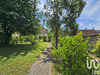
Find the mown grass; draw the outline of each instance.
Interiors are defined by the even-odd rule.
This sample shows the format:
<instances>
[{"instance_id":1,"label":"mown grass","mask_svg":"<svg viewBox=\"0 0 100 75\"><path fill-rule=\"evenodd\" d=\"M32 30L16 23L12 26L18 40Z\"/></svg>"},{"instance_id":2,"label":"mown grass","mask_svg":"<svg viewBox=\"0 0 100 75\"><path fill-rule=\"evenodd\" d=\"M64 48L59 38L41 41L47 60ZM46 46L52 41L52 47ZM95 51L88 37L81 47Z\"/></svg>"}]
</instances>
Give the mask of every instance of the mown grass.
<instances>
[{"instance_id":1,"label":"mown grass","mask_svg":"<svg viewBox=\"0 0 100 75\"><path fill-rule=\"evenodd\" d=\"M0 48L0 75L26 75L29 71L29 70L32 65L37 59L41 53L47 46L49 43L47 42L42 42L44 43L40 43L37 45L26 44L18 45L11 45L7 47L4 47Z\"/></svg>"}]
</instances>

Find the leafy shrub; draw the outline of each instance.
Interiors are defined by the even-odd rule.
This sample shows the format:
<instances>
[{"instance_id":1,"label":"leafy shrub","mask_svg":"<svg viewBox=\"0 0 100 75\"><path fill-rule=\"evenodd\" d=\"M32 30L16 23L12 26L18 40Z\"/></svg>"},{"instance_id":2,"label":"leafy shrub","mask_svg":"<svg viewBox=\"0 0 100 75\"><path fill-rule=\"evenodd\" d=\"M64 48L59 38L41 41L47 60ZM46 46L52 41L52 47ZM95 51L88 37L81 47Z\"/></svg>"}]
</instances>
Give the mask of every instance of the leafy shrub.
<instances>
[{"instance_id":1,"label":"leafy shrub","mask_svg":"<svg viewBox=\"0 0 100 75\"><path fill-rule=\"evenodd\" d=\"M88 74L88 70L86 64L86 62L88 55L87 51L88 47L88 42L89 38L88 37L86 41L85 42L82 36L82 33L81 33L75 36L69 36L61 38L59 38L59 41L60 47L57 48L59 49L54 49L52 52L54 56L54 58L55 56L57 60L58 59L60 63L61 63L59 68L60 70L63 74L64 75L87 75Z\"/></svg>"},{"instance_id":2,"label":"leafy shrub","mask_svg":"<svg viewBox=\"0 0 100 75\"><path fill-rule=\"evenodd\" d=\"M20 40L19 36L12 36L11 44L17 44L21 41Z\"/></svg>"},{"instance_id":3,"label":"leafy shrub","mask_svg":"<svg viewBox=\"0 0 100 75\"><path fill-rule=\"evenodd\" d=\"M38 44L40 42L37 40L35 40L35 44Z\"/></svg>"},{"instance_id":4,"label":"leafy shrub","mask_svg":"<svg viewBox=\"0 0 100 75\"><path fill-rule=\"evenodd\" d=\"M35 40L39 40L39 35L35 35L34 38Z\"/></svg>"},{"instance_id":5,"label":"leafy shrub","mask_svg":"<svg viewBox=\"0 0 100 75\"><path fill-rule=\"evenodd\" d=\"M19 37L20 43L24 43L26 39L25 40L25 36L21 36Z\"/></svg>"},{"instance_id":6,"label":"leafy shrub","mask_svg":"<svg viewBox=\"0 0 100 75\"><path fill-rule=\"evenodd\" d=\"M48 42L51 42L51 36L48 35Z\"/></svg>"},{"instance_id":7,"label":"leafy shrub","mask_svg":"<svg viewBox=\"0 0 100 75\"><path fill-rule=\"evenodd\" d=\"M99 36L96 38L98 39L94 45L93 43L94 49L91 51L94 51L96 55L96 56L100 57L100 33Z\"/></svg>"},{"instance_id":8,"label":"leafy shrub","mask_svg":"<svg viewBox=\"0 0 100 75\"><path fill-rule=\"evenodd\" d=\"M30 34L28 37L29 42L33 43L34 42L34 38L35 36Z\"/></svg>"},{"instance_id":9,"label":"leafy shrub","mask_svg":"<svg viewBox=\"0 0 100 75\"><path fill-rule=\"evenodd\" d=\"M47 42L47 37L42 35L43 36L39 35L39 39L41 40L42 38L44 42ZM51 40L50 35L48 40L50 41Z\"/></svg>"},{"instance_id":10,"label":"leafy shrub","mask_svg":"<svg viewBox=\"0 0 100 75\"><path fill-rule=\"evenodd\" d=\"M43 41L46 42L47 42L47 40L46 36L43 36Z\"/></svg>"},{"instance_id":11,"label":"leafy shrub","mask_svg":"<svg viewBox=\"0 0 100 75\"><path fill-rule=\"evenodd\" d=\"M39 42L43 43L43 39L40 39Z\"/></svg>"},{"instance_id":12,"label":"leafy shrub","mask_svg":"<svg viewBox=\"0 0 100 75\"><path fill-rule=\"evenodd\" d=\"M39 42L40 41L36 40L32 42L32 45L38 44Z\"/></svg>"},{"instance_id":13,"label":"leafy shrub","mask_svg":"<svg viewBox=\"0 0 100 75\"><path fill-rule=\"evenodd\" d=\"M39 39L43 39L44 36L43 35L39 35Z\"/></svg>"}]
</instances>

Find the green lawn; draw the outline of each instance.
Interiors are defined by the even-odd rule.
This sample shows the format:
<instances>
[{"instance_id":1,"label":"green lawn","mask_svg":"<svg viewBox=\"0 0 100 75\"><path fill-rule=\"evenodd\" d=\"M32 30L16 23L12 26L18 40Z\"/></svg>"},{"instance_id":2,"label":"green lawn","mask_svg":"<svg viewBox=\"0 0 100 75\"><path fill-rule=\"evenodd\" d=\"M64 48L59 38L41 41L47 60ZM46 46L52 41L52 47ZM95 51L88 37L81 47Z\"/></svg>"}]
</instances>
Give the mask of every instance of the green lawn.
<instances>
[{"instance_id":1,"label":"green lawn","mask_svg":"<svg viewBox=\"0 0 100 75\"><path fill-rule=\"evenodd\" d=\"M40 43L37 45L26 44L20 45L11 45L7 47L4 47L0 48L0 75L24 75L28 73L30 68L32 65L36 60L44 49L46 48L49 43L47 42L43 42L45 43Z\"/></svg>"}]
</instances>

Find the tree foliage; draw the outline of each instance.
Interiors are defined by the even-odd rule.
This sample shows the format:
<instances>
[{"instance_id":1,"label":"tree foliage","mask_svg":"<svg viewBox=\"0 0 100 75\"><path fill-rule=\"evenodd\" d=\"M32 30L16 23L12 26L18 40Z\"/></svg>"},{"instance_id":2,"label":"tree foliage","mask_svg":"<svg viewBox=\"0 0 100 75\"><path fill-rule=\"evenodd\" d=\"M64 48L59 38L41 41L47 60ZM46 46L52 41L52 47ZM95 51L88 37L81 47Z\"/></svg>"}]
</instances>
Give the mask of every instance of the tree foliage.
<instances>
[{"instance_id":1,"label":"tree foliage","mask_svg":"<svg viewBox=\"0 0 100 75\"><path fill-rule=\"evenodd\" d=\"M25 35L26 34L35 34L38 28L39 23L38 25L39 20L38 17L36 18L37 15L38 16L36 12L38 9L36 7L37 0L0 0L0 25L1 25L3 29L5 34L5 38L4 42L5 44L9 44L9 41L11 37L11 34L15 32L15 31L19 31L21 33Z\"/></svg>"},{"instance_id":2,"label":"tree foliage","mask_svg":"<svg viewBox=\"0 0 100 75\"><path fill-rule=\"evenodd\" d=\"M71 36L76 35L76 33L78 29L78 23L77 25L76 20L80 15L83 9L86 4L84 0L61 0L62 2L61 1L62 7L63 8L65 13L63 18L63 22L65 25L65 27L67 31L70 30L71 31L70 35L73 35Z\"/></svg>"},{"instance_id":3,"label":"tree foliage","mask_svg":"<svg viewBox=\"0 0 100 75\"><path fill-rule=\"evenodd\" d=\"M100 57L100 33L98 37L97 36L97 40L94 44L93 42L93 50L92 51L96 52L93 54L99 57Z\"/></svg>"},{"instance_id":4,"label":"tree foliage","mask_svg":"<svg viewBox=\"0 0 100 75\"><path fill-rule=\"evenodd\" d=\"M47 19L47 26L49 26L54 34L55 40L56 40L55 42L56 46L55 44L56 49L58 46L58 37L59 37L58 33L62 25L64 25L65 32L66 30L67 32L70 31L70 35L76 35L76 33L78 29L78 24L76 22L76 17L77 19L80 15L85 5L85 2L82 0L47 0L47 4L45 6L45 10L47 10L45 13L45 15Z\"/></svg>"},{"instance_id":5,"label":"tree foliage","mask_svg":"<svg viewBox=\"0 0 100 75\"><path fill-rule=\"evenodd\" d=\"M62 14L62 9L60 4L60 1L56 0L55 1L52 1L50 0L50 1L48 0L47 2L48 2L48 5L47 5L48 7L46 7L46 9L48 12L45 13L46 16L47 17L47 24L51 28L51 31L53 31L54 32L54 36L56 41L55 41L56 45L55 46L57 48L58 45L58 33L61 25L61 21L60 19ZM49 8L48 8L49 7Z\"/></svg>"}]
</instances>

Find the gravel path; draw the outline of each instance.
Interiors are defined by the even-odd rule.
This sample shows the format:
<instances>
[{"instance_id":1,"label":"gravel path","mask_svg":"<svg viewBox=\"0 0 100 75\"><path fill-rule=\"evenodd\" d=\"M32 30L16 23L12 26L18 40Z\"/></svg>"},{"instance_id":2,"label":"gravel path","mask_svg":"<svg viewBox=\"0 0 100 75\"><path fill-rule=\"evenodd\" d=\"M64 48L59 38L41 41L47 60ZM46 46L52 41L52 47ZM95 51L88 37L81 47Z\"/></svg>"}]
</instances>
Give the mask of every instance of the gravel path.
<instances>
[{"instance_id":1,"label":"gravel path","mask_svg":"<svg viewBox=\"0 0 100 75\"><path fill-rule=\"evenodd\" d=\"M33 65L31 68L29 73L27 74L30 75L51 75L51 42L47 47L42 53L39 58Z\"/></svg>"}]
</instances>

